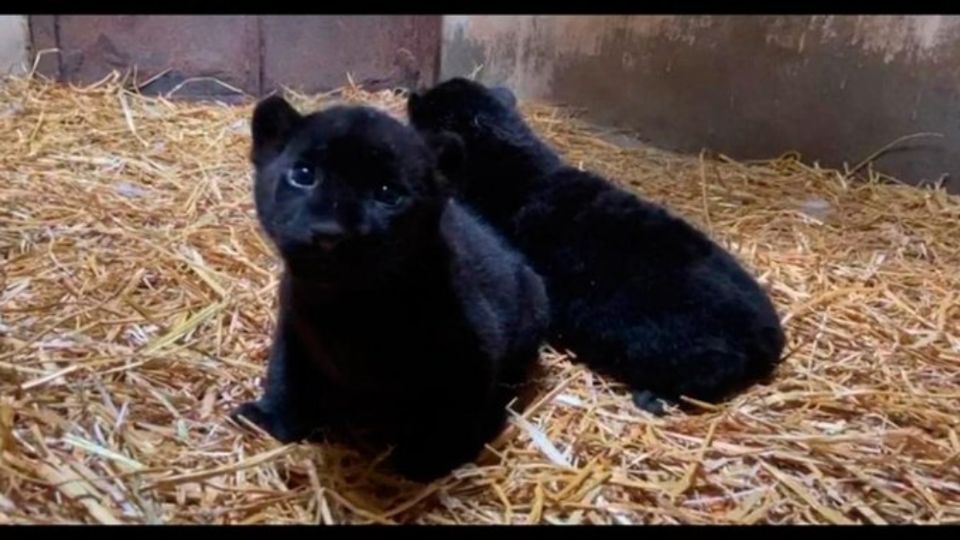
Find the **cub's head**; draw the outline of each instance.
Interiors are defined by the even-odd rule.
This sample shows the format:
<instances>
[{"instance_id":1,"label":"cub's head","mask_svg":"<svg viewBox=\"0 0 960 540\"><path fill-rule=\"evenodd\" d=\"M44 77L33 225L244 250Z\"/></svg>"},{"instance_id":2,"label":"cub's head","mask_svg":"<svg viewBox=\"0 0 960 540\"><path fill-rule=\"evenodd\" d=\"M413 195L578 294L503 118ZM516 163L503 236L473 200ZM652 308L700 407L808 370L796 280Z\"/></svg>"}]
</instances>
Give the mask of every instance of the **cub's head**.
<instances>
[{"instance_id":1,"label":"cub's head","mask_svg":"<svg viewBox=\"0 0 960 540\"><path fill-rule=\"evenodd\" d=\"M407 107L408 115L412 124L419 130L429 132L438 132L447 131L457 134L468 143L479 139L505 135L512 129L523 126L523 120L517 108L517 99L507 87L487 87L479 83L463 78L454 78L437 85L422 94L413 93L409 97Z\"/></svg>"},{"instance_id":2,"label":"cub's head","mask_svg":"<svg viewBox=\"0 0 960 540\"><path fill-rule=\"evenodd\" d=\"M421 94L410 94L407 105L408 115L413 126L431 141L446 134L460 139L463 147L463 160L461 165L454 169L440 166L453 182L453 188L488 220L497 226L505 226L526 202L531 184L563 165L561 157L528 126L517 106L516 96L506 87L487 87L479 83L462 78L455 78L439 84Z\"/></svg>"},{"instance_id":3,"label":"cub's head","mask_svg":"<svg viewBox=\"0 0 960 540\"><path fill-rule=\"evenodd\" d=\"M438 158L452 162L458 155L458 146L450 139L449 151L441 144L428 145L415 130L379 111L365 107L336 107L303 116L281 97L270 97L257 104L253 114L251 159L255 168L255 202L260 223L296 278L334 284L352 280L378 279L415 254L436 232L440 213L447 199L438 167Z\"/></svg>"}]
</instances>

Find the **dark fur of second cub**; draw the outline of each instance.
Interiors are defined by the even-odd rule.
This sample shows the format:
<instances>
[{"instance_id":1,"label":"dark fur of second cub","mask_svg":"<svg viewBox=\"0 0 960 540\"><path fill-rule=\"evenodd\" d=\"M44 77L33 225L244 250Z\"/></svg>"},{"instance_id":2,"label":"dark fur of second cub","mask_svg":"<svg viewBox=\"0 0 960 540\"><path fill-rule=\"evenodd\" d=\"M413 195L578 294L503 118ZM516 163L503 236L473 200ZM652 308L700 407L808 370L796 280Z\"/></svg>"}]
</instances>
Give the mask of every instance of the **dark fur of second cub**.
<instances>
[{"instance_id":1,"label":"dark fur of second cub","mask_svg":"<svg viewBox=\"0 0 960 540\"><path fill-rule=\"evenodd\" d=\"M786 341L774 306L754 278L728 253L685 221L589 172L570 167L529 128L516 108L515 96L506 88L491 88L463 79L452 79L408 100L408 111L412 124L424 134L456 133L464 142L466 159L458 174L450 175L463 200L501 231L528 259L545 281L551 304L553 341L575 352L582 361L631 385L638 406L658 413L662 408L657 399L674 400L683 395L706 401L717 401L774 372Z\"/></svg>"},{"instance_id":2,"label":"dark fur of second cub","mask_svg":"<svg viewBox=\"0 0 960 540\"><path fill-rule=\"evenodd\" d=\"M455 163L461 149L454 138L435 153L416 131L381 112L364 107L337 107L303 117L280 97L264 99L254 110L252 126L256 208L260 223L284 261L278 324L268 366L265 395L235 410L284 443L302 439L326 428L359 430L374 441L394 445L393 462L399 472L414 480L430 480L474 458L504 425L507 404L534 363L548 323L549 310L541 278L486 225L447 195L436 162Z\"/></svg>"}]
</instances>

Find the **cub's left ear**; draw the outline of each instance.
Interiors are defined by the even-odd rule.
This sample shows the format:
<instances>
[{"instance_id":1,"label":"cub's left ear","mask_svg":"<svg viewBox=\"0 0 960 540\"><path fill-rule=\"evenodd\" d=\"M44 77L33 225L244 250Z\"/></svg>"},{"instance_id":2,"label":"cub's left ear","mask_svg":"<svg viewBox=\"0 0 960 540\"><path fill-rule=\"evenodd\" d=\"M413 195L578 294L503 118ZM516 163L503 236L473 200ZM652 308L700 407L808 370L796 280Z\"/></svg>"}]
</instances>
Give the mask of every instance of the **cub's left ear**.
<instances>
[{"instance_id":1,"label":"cub's left ear","mask_svg":"<svg viewBox=\"0 0 960 540\"><path fill-rule=\"evenodd\" d=\"M255 164L261 164L282 152L292 134L303 117L285 100L279 96L271 96L258 103L254 110L251 124L252 146L251 157Z\"/></svg>"},{"instance_id":2,"label":"cub's left ear","mask_svg":"<svg viewBox=\"0 0 960 540\"><path fill-rule=\"evenodd\" d=\"M517 104L517 99L514 93L510 89L505 86L498 86L490 88L491 93L502 103L509 108L515 108Z\"/></svg>"},{"instance_id":3,"label":"cub's left ear","mask_svg":"<svg viewBox=\"0 0 960 540\"><path fill-rule=\"evenodd\" d=\"M433 152L436 158L439 169L444 176L449 177L456 175L460 170L465 158L465 147L461 138L455 134L447 131L442 131L438 132L431 132L424 134L427 144Z\"/></svg>"}]
</instances>

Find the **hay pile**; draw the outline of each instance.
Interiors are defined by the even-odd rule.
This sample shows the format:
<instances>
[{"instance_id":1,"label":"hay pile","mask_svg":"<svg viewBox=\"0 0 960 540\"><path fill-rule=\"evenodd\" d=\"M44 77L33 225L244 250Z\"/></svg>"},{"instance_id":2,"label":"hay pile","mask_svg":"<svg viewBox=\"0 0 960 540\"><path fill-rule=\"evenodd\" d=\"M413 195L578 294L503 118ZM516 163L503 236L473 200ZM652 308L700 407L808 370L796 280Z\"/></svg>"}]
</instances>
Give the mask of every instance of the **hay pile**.
<instances>
[{"instance_id":1,"label":"hay pile","mask_svg":"<svg viewBox=\"0 0 960 540\"><path fill-rule=\"evenodd\" d=\"M540 394L480 467L471 465L426 488L368 473L348 447L284 446L241 430L224 420L230 408L257 395L273 324L277 263L259 235L253 214L247 160L250 108L149 99L124 91L113 77L90 88L72 89L31 79L7 79L0 91L0 522L35 523L942 523L960 521L960 306L960 200L942 193L881 182L875 174L865 183L787 158L754 164L680 157L644 148L625 149L584 128L558 108L528 108L534 126L576 163L607 173L650 199L666 203L712 233L760 275L783 313L794 352L774 382L697 415L677 413L658 420L636 410L624 390L546 350ZM401 114L402 97L347 88L340 97L375 104Z\"/></svg>"}]
</instances>

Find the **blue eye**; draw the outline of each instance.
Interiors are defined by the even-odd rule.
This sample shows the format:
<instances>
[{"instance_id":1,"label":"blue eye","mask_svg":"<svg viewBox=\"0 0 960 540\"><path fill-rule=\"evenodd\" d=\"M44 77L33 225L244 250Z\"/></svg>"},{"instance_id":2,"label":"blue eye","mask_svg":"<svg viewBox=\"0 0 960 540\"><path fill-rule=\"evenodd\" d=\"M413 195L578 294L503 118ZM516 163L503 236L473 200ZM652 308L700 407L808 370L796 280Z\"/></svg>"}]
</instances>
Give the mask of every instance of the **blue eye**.
<instances>
[{"instance_id":1,"label":"blue eye","mask_svg":"<svg viewBox=\"0 0 960 540\"><path fill-rule=\"evenodd\" d=\"M317 176L312 166L302 164L298 164L288 170L286 177L287 183L294 187L302 189L308 189L316 186L318 182Z\"/></svg>"},{"instance_id":2,"label":"blue eye","mask_svg":"<svg viewBox=\"0 0 960 540\"><path fill-rule=\"evenodd\" d=\"M376 188L373 195L376 200L381 203L388 206L395 206L402 200L403 196L401 192L396 188L387 184L384 184Z\"/></svg>"}]
</instances>

